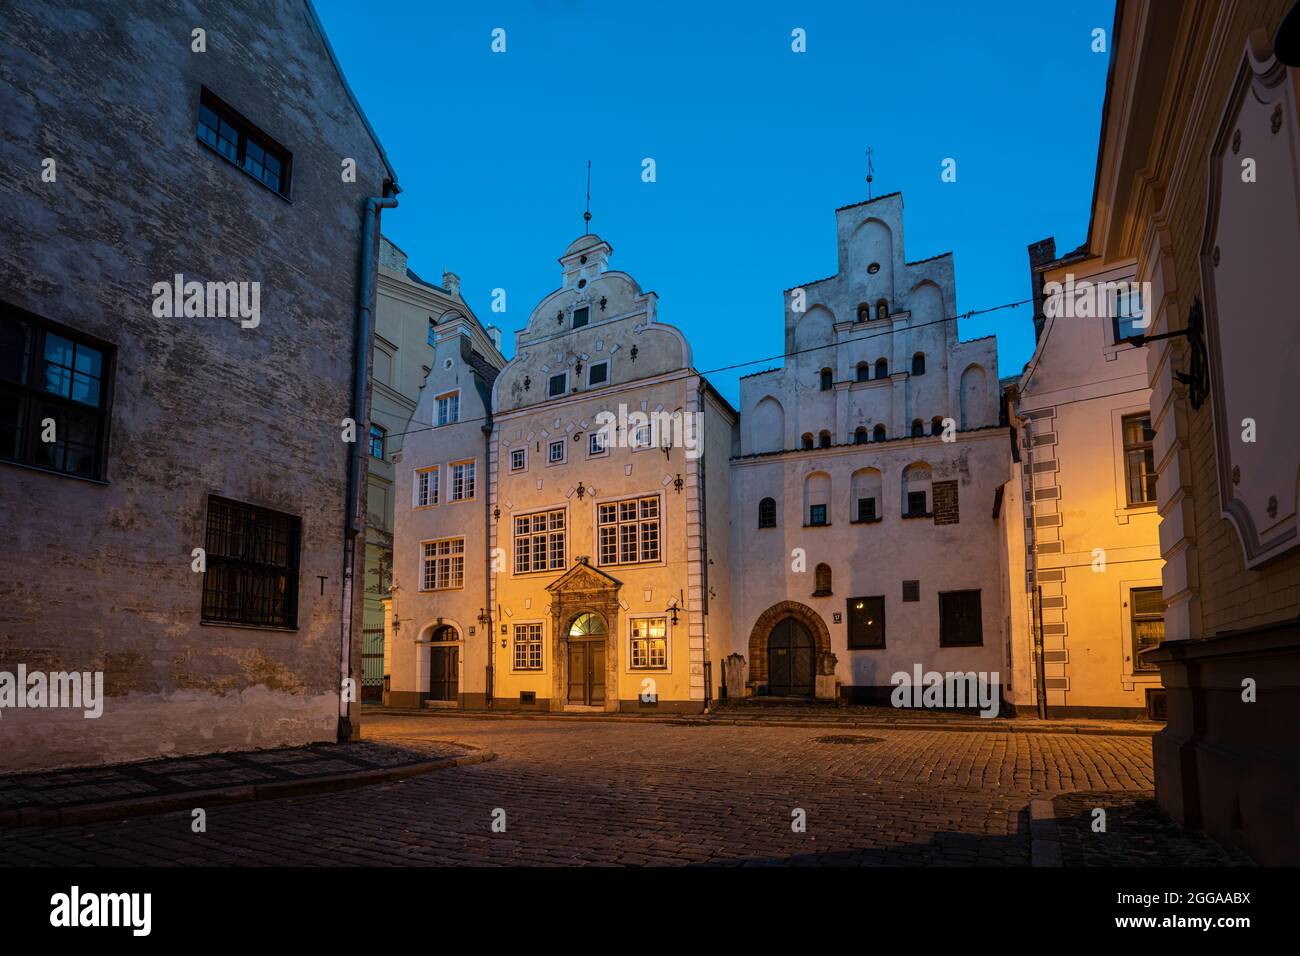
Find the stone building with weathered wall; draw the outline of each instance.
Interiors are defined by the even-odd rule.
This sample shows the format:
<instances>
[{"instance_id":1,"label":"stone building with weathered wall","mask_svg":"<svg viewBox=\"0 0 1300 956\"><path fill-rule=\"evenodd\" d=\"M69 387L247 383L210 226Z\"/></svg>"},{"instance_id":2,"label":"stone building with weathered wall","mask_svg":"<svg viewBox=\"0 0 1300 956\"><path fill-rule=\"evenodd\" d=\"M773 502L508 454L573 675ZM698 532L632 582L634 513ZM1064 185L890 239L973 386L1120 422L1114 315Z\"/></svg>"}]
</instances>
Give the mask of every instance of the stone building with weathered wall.
<instances>
[{"instance_id":1,"label":"stone building with weathered wall","mask_svg":"<svg viewBox=\"0 0 1300 956\"><path fill-rule=\"evenodd\" d=\"M366 408L354 398L361 248L368 199L396 188L382 149L349 90L309 2L203 2L182 9L159 0L128 0L110 5L12 0L5 4L0 95L0 273L0 672L102 672L103 714L90 720L75 708L5 709L0 724L0 769L47 767L330 740L355 728L358 709L341 695L344 677L359 677L361 600L347 601L344 583L349 455L341 422L355 416L362 439ZM181 289L180 302L164 291L176 278L205 285ZM364 336L361 371L368 371L368 336Z\"/></svg>"}]
</instances>

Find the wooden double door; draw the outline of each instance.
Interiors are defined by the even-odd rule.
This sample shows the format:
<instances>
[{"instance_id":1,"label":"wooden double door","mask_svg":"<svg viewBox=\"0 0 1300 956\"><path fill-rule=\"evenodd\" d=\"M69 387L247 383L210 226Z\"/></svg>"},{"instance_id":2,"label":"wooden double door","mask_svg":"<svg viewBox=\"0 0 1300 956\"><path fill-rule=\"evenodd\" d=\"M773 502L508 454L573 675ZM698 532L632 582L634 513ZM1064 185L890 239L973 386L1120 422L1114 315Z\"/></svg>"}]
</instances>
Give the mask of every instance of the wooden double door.
<instances>
[{"instance_id":1,"label":"wooden double door","mask_svg":"<svg viewBox=\"0 0 1300 956\"><path fill-rule=\"evenodd\" d=\"M569 640L568 645L568 684L567 703L576 705L601 706L605 705L605 642L603 638L598 640Z\"/></svg>"},{"instance_id":2,"label":"wooden double door","mask_svg":"<svg viewBox=\"0 0 1300 956\"><path fill-rule=\"evenodd\" d=\"M815 689L815 643L808 629L796 619L788 618L777 623L768 638L768 693L773 696L813 696Z\"/></svg>"}]
</instances>

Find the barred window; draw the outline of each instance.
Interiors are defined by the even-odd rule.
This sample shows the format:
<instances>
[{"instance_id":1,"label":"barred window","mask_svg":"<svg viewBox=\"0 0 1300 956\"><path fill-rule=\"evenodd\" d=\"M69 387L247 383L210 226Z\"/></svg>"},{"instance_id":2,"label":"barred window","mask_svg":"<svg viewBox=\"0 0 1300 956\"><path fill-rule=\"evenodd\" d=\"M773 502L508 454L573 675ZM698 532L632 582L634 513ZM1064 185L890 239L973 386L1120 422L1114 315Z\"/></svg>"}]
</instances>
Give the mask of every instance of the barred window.
<instances>
[{"instance_id":1,"label":"barred window","mask_svg":"<svg viewBox=\"0 0 1300 956\"><path fill-rule=\"evenodd\" d=\"M297 517L213 496L209 497L205 539L206 569L204 573L201 620L207 623L296 628L301 521Z\"/></svg>"},{"instance_id":2,"label":"barred window","mask_svg":"<svg viewBox=\"0 0 1300 956\"><path fill-rule=\"evenodd\" d=\"M461 588L464 582L464 538L451 538L423 543L422 590L433 590Z\"/></svg>"},{"instance_id":3,"label":"barred window","mask_svg":"<svg viewBox=\"0 0 1300 956\"><path fill-rule=\"evenodd\" d=\"M663 669L667 667L667 653L666 618L638 618L631 621L631 668L636 669Z\"/></svg>"},{"instance_id":4,"label":"barred window","mask_svg":"<svg viewBox=\"0 0 1300 956\"><path fill-rule=\"evenodd\" d=\"M758 512L758 528L767 528L776 527L776 506L774 498L766 497L760 500Z\"/></svg>"},{"instance_id":5,"label":"barred window","mask_svg":"<svg viewBox=\"0 0 1300 956\"><path fill-rule=\"evenodd\" d=\"M439 470L437 466L419 471L416 475L417 486L416 491L416 507L422 507L439 504Z\"/></svg>"},{"instance_id":6,"label":"barred window","mask_svg":"<svg viewBox=\"0 0 1300 956\"><path fill-rule=\"evenodd\" d=\"M564 509L514 516L515 573L564 569L566 556L565 532L566 528Z\"/></svg>"},{"instance_id":7,"label":"barred window","mask_svg":"<svg viewBox=\"0 0 1300 956\"><path fill-rule=\"evenodd\" d=\"M475 461L456 463L451 465L451 476L450 501L468 500L475 497Z\"/></svg>"},{"instance_id":8,"label":"barred window","mask_svg":"<svg viewBox=\"0 0 1300 956\"><path fill-rule=\"evenodd\" d=\"M514 624L514 670L542 670L542 623Z\"/></svg>"},{"instance_id":9,"label":"barred window","mask_svg":"<svg viewBox=\"0 0 1300 956\"><path fill-rule=\"evenodd\" d=\"M637 563L658 560L660 555L660 527L659 498L655 496L599 504L598 513L599 539L599 564L605 565Z\"/></svg>"}]
</instances>

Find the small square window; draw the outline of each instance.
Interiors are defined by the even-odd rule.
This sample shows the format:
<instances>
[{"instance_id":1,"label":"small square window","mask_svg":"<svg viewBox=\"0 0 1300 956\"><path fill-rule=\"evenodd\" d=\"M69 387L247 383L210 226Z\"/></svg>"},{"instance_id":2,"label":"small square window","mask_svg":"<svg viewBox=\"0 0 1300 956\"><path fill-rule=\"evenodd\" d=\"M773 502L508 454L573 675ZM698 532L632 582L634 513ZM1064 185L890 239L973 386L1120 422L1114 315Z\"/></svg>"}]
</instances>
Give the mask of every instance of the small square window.
<instances>
[{"instance_id":1,"label":"small square window","mask_svg":"<svg viewBox=\"0 0 1300 956\"><path fill-rule=\"evenodd\" d=\"M918 602L920 598L919 580L904 580L902 583L902 600L905 602Z\"/></svg>"},{"instance_id":2,"label":"small square window","mask_svg":"<svg viewBox=\"0 0 1300 956\"><path fill-rule=\"evenodd\" d=\"M563 439L549 442L548 451L548 463L552 464L565 462L566 444Z\"/></svg>"},{"instance_id":3,"label":"small square window","mask_svg":"<svg viewBox=\"0 0 1300 956\"><path fill-rule=\"evenodd\" d=\"M510 470L514 472L523 471L526 467L527 461L526 448L517 448L510 451Z\"/></svg>"},{"instance_id":4,"label":"small square window","mask_svg":"<svg viewBox=\"0 0 1300 956\"><path fill-rule=\"evenodd\" d=\"M573 328L577 328L585 326L589 323L589 307L584 306L574 310L573 315Z\"/></svg>"},{"instance_id":5,"label":"small square window","mask_svg":"<svg viewBox=\"0 0 1300 956\"><path fill-rule=\"evenodd\" d=\"M873 497L869 498L859 498L857 502L858 509L857 520L861 522L866 521L872 521L876 520L876 499Z\"/></svg>"},{"instance_id":6,"label":"small square window","mask_svg":"<svg viewBox=\"0 0 1300 956\"><path fill-rule=\"evenodd\" d=\"M922 491L907 492L907 513L909 517L925 516L926 512L926 492Z\"/></svg>"},{"instance_id":7,"label":"small square window","mask_svg":"<svg viewBox=\"0 0 1300 956\"><path fill-rule=\"evenodd\" d=\"M810 505L809 524L813 526L823 526L827 524L827 506L823 504Z\"/></svg>"},{"instance_id":8,"label":"small square window","mask_svg":"<svg viewBox=\"0 0 1300 956\"><path fill-rule=\"evenodd\" d=\"M608 382L609 378L607 361L593 364L589 367L588 376L588 385L593 386L602 385Z\"/></svg>"},{"instance_id":9,"label":"small square window","mask_svg":"<svg viewBox=\"0 0 1300 956\"><path fill-rule=\"evenodd\" d=\"M548 397L556 397L564 395L567 391L567 371L550 376L549 382Z\"/></svg>"},{"instance_id":10,"label":"small square window","mask_svg":"<svg viewBox=\"0 0 1300 956\"><path fill-rule=\"evenodd\" d=\"M605 433L600 430L596 430L589 433L588 440L588 453L591 457L602 455L607 451L607 446Z\"/></svg>"}]
</instances>

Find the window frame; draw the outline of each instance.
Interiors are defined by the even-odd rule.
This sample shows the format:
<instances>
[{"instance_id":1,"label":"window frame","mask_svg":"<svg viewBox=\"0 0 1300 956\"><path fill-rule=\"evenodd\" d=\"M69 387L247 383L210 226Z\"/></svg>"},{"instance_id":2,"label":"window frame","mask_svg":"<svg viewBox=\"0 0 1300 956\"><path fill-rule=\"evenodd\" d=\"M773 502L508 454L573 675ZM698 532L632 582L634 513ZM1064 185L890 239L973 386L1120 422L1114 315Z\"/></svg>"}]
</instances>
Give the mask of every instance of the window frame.
<instances>
[{"instance_id":1,"label":"window frame","mask_svg":"<svg viewBox=\"0 0 1300 956\"><path fill-rule=\"evenodd\" d=\"M413 475L414 482L413 493L413 509L421 509L435 507L440 504L441 482L439 465L435 465L416 469ZM421 478L424 474L432 476L428 486L432 493L428 496L429 500L421 502Z\"/></svg>"},{"instance_id":2,"label":"window frame","mask_svg":"<svg viewBox=\"0 0 1300 956\"><path fill-rule=\"evenodd\" d=\"M760 529L773 528L777 527L777 512L775 498L768 496L761 499L758 506L758 522L757 527ZM764 509L770 505L770 516Z\"/></svg>"},{"instance_id":3,"label":"window frame","mask_svg":"<svg viewBox=\"0 0 1300 956\"><path fill-rule=\"evenodd\" d=\"M887 640L886 597L882 595L865 595L846 599L846 646L848 650L877 650L886 648ZM855 642L854 637L855 633L854 620L858 614L869 615L872 609L868 607L864 607L861 612L856 612L854 606L855 602L878 602L879 618L879 643L867 643Z\"/></svg>"},{"instance_id":4,"label":"window frame","mask_svg":"<svg viewBox=\"0 0 1300 956\"><path fill-rule=\"evenodd\" d=\"M449 478L447 492L447 503L453 503L471 501L476 499L478 489L476 459L466 459L448 463L448 472ZM464 468L468 465L468 482L465 479L465 472L460 476L461 486L461 493L456 495L457 468ZM470 494L465 494L465 484L469 484Z\"/></svg>"},{"instance_id":5,"label":"window frame","mask_svg":"<svg viewBox=\"0 0 1300 956\"><path fill-rule=\"evenodd\" d=\"M373 421L369 423L369 450L371 458L375 458L381 461L387 461L386 449L387 429ZM379 454L375 456L375 444L377 438L379 445Z\"/></svg>"},{"instance_id":6,"label":"window frame","mask_svg":"<svg viewBox=\"0 0 1300 956\"><path fill-rule=\"evenodd\" d=\"M807 527L826 527L830 526L829 515L829 509L827 503L818 503L816 504L809 504L808 523ZM820 508L821 521L814 520Z\"/></svg>"},{"instance_id":7,"label":"window frame","mask_svg":"<svg viewBox=\"0 0 1300 956\"><path fill-rule=\"evenodd\" d=\"M551 467L566 464L568 458L567 454L568 440L564 438L554 439L548 439L547 467ZM551 455L551 451L556 445L560 446L562 453L560 459L553 459Z\"/></svg>"},{"instance_id":8,"label":"window frame","mask_svg":"<svg viewBox=\"0 0 1300 956\"><path fill-rule=\"evenodd\" d=\"M104 340L10 304L0 302L0 322L11 321L26 328L25 352L22 357L21 381L0 377L0 393L13 395L18 409L20 434L16 457L0 456L0 463L93 483L107 484L108 459L116 366L116 346ZM95 431L93 467L88 475L41 463L35 457L43 420L50 411L91 417ZM92 406L71 398L71 383L68 396L44 388L34 383L45 380L45 342L50 333L67 340L73 345L73 366L57 366L69 369L69 383L75 382L77 374L98 379L98 402ZM76 369L76 350L78 346L99 352L99 376L90 376Z\"/></svg>"},{"instance_id":9,"label":"window frame","mask_svg":"<svg viewBox=\"0 0 1300 956\"><path fill-rule=\"evenodd\" d=\"M512 474L520 473L527 470L528 460L528 450L526 446L518 446L520 447L508 449L509 461L509 472ZM522 464L515 466L515 455L522 455L523 459Z\"/></svg>"},{"instance_id":10,"label":"window frame","mask_svg":"<svg viewBox=\"0 0 1300 956\"><path fill-rule=\"evenodd\" d=\"M453 590L463 590L465 586L464 577L466 552L465 547L465 537L461 534L420 541L420 563L419 592L427 592ZM447 560L447 584L438 586L438 562ZM446 554L429 554L428 547L443 544L449 545ZM434 563L433 585L429 586L428 564L431 559ZM456 558L459 558L459 584L454 570ZM453 547L459 542L459 550Z\"/></svg>"},{"instance_id":11,"label":"window frame","mask_svg":"<svg viewBox=\"0 0 1300 956\"><path fill-rule=\"evenodd\" d=\"M975 588L942 591L938 592L939 635L939 644L940 648L955 647L984 647L983 639L982 604L981 589ZM945 602L949 600L973 594L977 612L975 619L979 640L973 641L960 640L955 642L947 633L945 622Z\"/></svg>"},{"instance_id":12,"label":"window frame","mask_svg":"<svg viewBox=\"0 0 1300 956\"><path fill-rule=\"evenodd\" d=\"M518 514L511 514L510 534L511 556L511 572L513 576L549 573L565 570L570 550L568 546L570 527L567 507L551 507L532 510ZM538 552L537 543L540 539L546 567L535 567L534 562ZM520 554L520 543L526 541L527 567L521 567ZM533 519L541 517L543 526L535 531L532 527ZM530 530L521 532L518 525L519 521L528 521ZM555 539L558 535L560 545L558 563L556 558ZM556 527L555 515L559 520Z\"/></svg>"},{"instance_id":13,"label":"window frame","mask_svg":"<svg viewBox=\"0 0 1300 956\"><path fill-rule=\"evenodd\" d=\"M569 392L569 373L567 369L561 372L549 373L548 378L548 393L547 398L552 399L566 396ZM561 389L558 393L554 389L556 379L563 379L563 384Z\"/></svg>"},{"instance_id":14,"label":"window frame","mask_svg":"<svg viewBox=\"0 0 1300 956\"><path fill-rule=\"evenodd\" d=\"M516 673L537 673L545 671L545 622L541 620L513 622L511 632L511 672ZM536 645L537 655L535 667L532 663L532 654L526 652L525 657L527 662L524 666L520 666L520 647L531 648ZM524 642L520 641L520 628L536 629L536 639L530 636Z\"/></svg>"},{"instance_id":15,"label":"window frame","mask_svg":"<svg viewBox=\"0 0 1300 956\"><path fill-rule=\"evenodd\" d=\"M595 502L594 532L597 567L663 564L665 560L664 506L662 494L647 494L629 495ZM624 528L635 527L635 559L624 560L625 543L624 538ZM646 557L646 532L649 525L654 527L654 554ZM606 529L612 529L613 560L606 559L604 533ZM635 517L623 518L623 507L630 504L635 504ZM654 515L650 516L643 515L643 504L652 501L655 505ZM613 508L614 521L605 520L603 512L606 508Z\"/></svg>"},{"instance_id":16,"label":"window frame","mask_svg":"<svg viewBox=\"0 0 1300 956\"><path fill-rule=\"evenodd\" d=\"M667 617L663 614L631 615L628 620L628 670L639 672L666 672L671 670L671 626ZM663 664L648 663L638 664L636 652L637 641L642 641L648 644L662 639L663 649ZM638 624L656 622L663 622L663 638L656 638L648 634L638 639L636 632Z\"/></svg>"},{"instance_id":17,"label":"window frame","mask_svg":"<svg viewBox=\"0 0 1300 956\"><path fill-rule=\"evenodd\" d=\"M1121 333L1124 322L1137 318L1141 318L1144 310L1141 286L1137 284L1136 288L1115 288L1111 304L1112 347L1131 345ZM1133 297L1131 293L1135 293L1139 309L1135 316L1130 310L1122 312L1122 303L1125 310L1130 308ZM1149 321L1144 329L1135 329L1132 334L1141 337L1150 327Z\"/></svg>"},{"instance_id":18,"label":"window frame","mask_svg":"<svg viewBox=\"0 0 1300 956\"><path fill-rule=\"evenodd\" d=\"M585 304L574 307L571 314L571 329L576 329L589 326L591 321L590 308L590 304ZM578 319L579 313L585 313L583 320L580 324Z\"/></svg>"},{"instance_id":19,"label":"window frame","mask_svg":"<svg viewBox=\"0 0 1300 956\"><path fill-rule=\"evenodd\" d=\"M1129 587L1126 600L1128 608L1130 664L1129 673L1135 676L1159 675L1159 665L1142 666L1138 643L1137 624L1159 620L1162 627L1162 639L1154 646L1158 647L1164 642L1165 610L1162 585L1146 586ZM1149 612L1137 613L1134 595L1139 592L1155 592L1160 595L1162 607L1158 615Z\"/></svg>"},{"instance_id":20,"label":"window frame","mask_svg":"<svg viewBox=\"0 0 1300 956\"><path fill-rule=\"evenodd\" d=\"M586 385L588 388L603 387L610 384L609 369L610 362L607 360L591 363L587 366L586 373ZM603 381L593 383L592 374L596 368L603 368L605 371L605 377Z\"/></svg>"},{"instance_id":21,"label":"window frame","mask_svg":"<svg viewBox=\"0 0 1300 956\"><path fill-rule=\"evenodd\" d=\"M238 169L265 189L287 201L291 201L291 190L293 182L293 153L288 149L207 87L200 85L200 93L194 115L194 140L207 150ZM234 159L200 135L200 128L211 129L201 118L204 107L213 112L219 124L214 133L218 141L222 141L220 125L223 121L237 133ZM264 178L245 166L245 161L248 157L248 144L250 139L264 155L273 154L280 166L278 187L270 184Z\"/></svg>"},{"instance_id":22,"label":"window frame","mask_svg":"<svg viewBox=\"0 0 1300 956\"><path fill-rule=\"evenodd\" d=\"M862 496L855 499L856 508L854 521L857 523L875 523L881 521L883 516L880 513L877 507L877 496ZM863 505L870 503L870 516L863 517Z\"/></svg>"},{"instance_id":23,"label":"window frame","mask_svg":"<svg viewBox=\"0 0 1300 956\"><path fill-rule=\"evenodd\" d=\"M1158 504L1158 490L1155 486L1157 478L1154 459L1154 444L1155 430L1150 426L1151 418L1150 411L1123 414L1120 419L1120 437L1125 500L1126 509L1148 508ZM1143 481L1144 491L1149 487L1150 497L1139 501L1134 501L1132 496L1134 476L1130 469L1130 454L1145 452L1146 462L1149 468ZM1131 444L1128 439L1128 425L1133 420L1143 421L1143 440ZM1147 431L1152 435L1150 439L1145 438Z\"/></svg>"},{"instance_id":24,"label":"window frame","mask_svg":"<svg viewBox=\"0 0 1300 956\"><path fill-rule=\"evenodd\" d=\"M607 457L609 454L609 443L605 441L606 435L600 428L589 430L587 438L587 450L586 454L587 458L594 458ZM593 443L598 439L604 442L599 449L593 448Z\"/></svg>"},{"instance_id":25,"label":"window frame","mask_svg":"<svg viewBox=\"0 0 1300 956\"><path fill-rule=\"evenodd\" d=\"M436 396L433 423L435 427L445 427L459 423L460 397L460 389L454 389ZM443 422L443 404L445 400L449 410L447 420ZM454 415L450 410L454 401Z\"/></svg>"}]
</instances>

